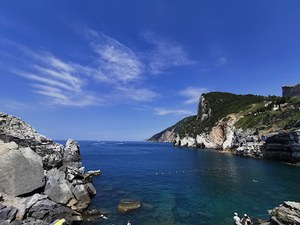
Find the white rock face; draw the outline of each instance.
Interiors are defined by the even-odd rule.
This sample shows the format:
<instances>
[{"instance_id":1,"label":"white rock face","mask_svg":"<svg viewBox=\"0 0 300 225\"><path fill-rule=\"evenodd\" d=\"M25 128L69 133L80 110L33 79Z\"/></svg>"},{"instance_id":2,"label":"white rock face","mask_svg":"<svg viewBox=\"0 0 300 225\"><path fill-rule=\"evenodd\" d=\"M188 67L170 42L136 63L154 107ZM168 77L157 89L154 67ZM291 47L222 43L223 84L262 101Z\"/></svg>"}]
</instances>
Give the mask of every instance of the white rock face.
<instances>
[{"instance_id":1,"label":"white rock face","mask_svg":"<svg viewBox=\"0 0 300 225\"><path fill-rule=\"evenodd\" d=\"M232 127L227 127L226 130L226 140L224 142L222 147L224 148L222 149L230 149L233 145L234 135L234 131L230 128Z\"/></svg>"},{"instance_id":2,"label":"white rock face","mask_svg":"<svg viewBox=\"0 0 300 225\"><path fill-rule=\"evenodd\" d=\"M170 130L172 131L167 131L164 133L162 135L159 139L158 141L161 142L173 142L175 140L176 134L174 131L174 129Z\"/></svg>"},{"instance_id":3,"label":"white rock face","mask_svg":"<svg viewBox=\"0 0 300 225\"><path fill-rule=\"evenodd\" d=\"M196 140L198 144L204 143L202 144L204 144L206 148L216 148L215 142L214 144L209 138L209 136L208 136L203 133L204 134L197 135Z\"/></svg>"},{"instance_id":4,"label":"white rock face","mask_svg":"<svg viewBox=\"0 0 300 225\"><path fill-rule=\"evenodd\" d=\"M236 118L234 114L232 114L227 117L225 121L222 120L217 123L208 134L204 133L198 134L195 139L191 137L187 137L189 136L183 138L177 137L175 141L177 145L184 146L194 147L198 145L202 146L204 144L205 147L208 148L222 149L223 150L231 148L233 146L235 134L234 135L235 129L234 125L237 119Z\"/></svg>"},{"instance_id":5,"label":"white rock face","mask_svg":"<svg viewBox=\"0 0 300 225\"><path fill-rule=\"evenodd\" d=\"M29 148L19 148L17 144L13 142L8 143L4 143L0 144L0 169L1 173L0 180L0 191L13 196L17 196L32 192L33 191L44 186L45 182L43 165L41 157Z\"/></svg>"},{"instance_id":6,"label":"white rock face","mask_svg":"<svg viewBox=\"0 0 300 225\"><path fill-rule=\"evenodd\" d=\"M185 138L181 139L181 146L194 147L196 142L194 138L190 137L183 137Z\"/></svg>"},{"instance_id":7,"label":"white rock face","mask_svg":"<svg viewBox=\"0 0 300 225\"><path fill-rule=\"evenodd\" d=\"M228 119L227 124L226 122L226 127L224 131L225 135L225 141L223 143L223 149L229 149L233 146L234 142L235 134L235 129L234 124L236 123L237 119L237 117L233 114L232 114L227 117Z\"/></svg>"}]
</instances>

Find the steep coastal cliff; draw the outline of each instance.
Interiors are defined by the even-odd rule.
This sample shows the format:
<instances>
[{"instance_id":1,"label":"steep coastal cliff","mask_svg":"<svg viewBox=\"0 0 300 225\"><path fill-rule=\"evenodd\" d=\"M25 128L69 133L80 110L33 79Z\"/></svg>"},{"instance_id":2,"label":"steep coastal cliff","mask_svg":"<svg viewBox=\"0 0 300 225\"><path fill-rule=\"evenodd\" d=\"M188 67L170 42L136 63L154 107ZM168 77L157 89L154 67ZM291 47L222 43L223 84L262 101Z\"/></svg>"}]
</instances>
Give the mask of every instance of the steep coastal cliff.
<instances>
[{"instance_id":1,"label":"steep coastal cliff","mask_svg":"<svg viewBox=\"0 0 300 225\"><path fill-rule=\"evenodd\" d=\"M83 165L80 162L80 152L78 143L71 139L67 141L66 146L56 143L42 135L38 134L29 124L17 118L4 113L0 113L0 220L0 224L29 224L46 225L51 223L58 219L65 219L69 225L83 220L81 213L89 205L92 196L96 194L96 190L92 184L92 176L99 174L99 171L92 171L85 173Z\"/></svg>"},{"instance_id":2,"label":"steep coastal cliff","mask_svg":"<svg viewBox=\"0 0 300 225\"><path fill-rule=\"evenodd\" d=\"M237 95L229 93L217 92L211 92L201 95L197 115L185 118L176 124L153 136L147 141L172 142L178 146L182 146L206 148L212 148L220 150L236 150L238 154L250 154L258 156L264 155L270 158L278 154L263 154L266 149L271 150L272 143L277 142L273 136L273 140L268 138L280 133L293 134L300 137L300 132L297 131L300 129L300 99L296 97L292 98L285 98L273 96L268 97L252 95ZM299 139L295 138L290 140L295 144L300 144Z\"/></svg>"}]
</instances>

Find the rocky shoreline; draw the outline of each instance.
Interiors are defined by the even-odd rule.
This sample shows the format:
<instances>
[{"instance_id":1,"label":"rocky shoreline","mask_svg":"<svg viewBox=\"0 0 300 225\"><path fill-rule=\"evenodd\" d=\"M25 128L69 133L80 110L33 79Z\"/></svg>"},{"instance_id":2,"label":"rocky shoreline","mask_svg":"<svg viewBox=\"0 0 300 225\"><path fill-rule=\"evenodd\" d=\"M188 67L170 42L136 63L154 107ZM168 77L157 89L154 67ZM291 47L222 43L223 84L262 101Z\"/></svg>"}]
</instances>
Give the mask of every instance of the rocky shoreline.
<instances>
[{"instance_id":1,"label":"rocky shoreline","mask_svg":"<svg viewBox=\"0 0 300 225\"><path fill-rule=\"evenodd\" d=\"M29 125L23 121L17 118L4 113L0 113L0 170L1 174L0 179L0 225L27 225L55 225L56 221L62 219L66 221L64 224L81 224L86 216L96 217L102 216L97 210L85 211L91 201L91 197L96 194L96 190L92 183L93 176L99 176L102 172L99 170L85 172L84 167L80 161L80 149L78 143L70 138L64 146L57 143L39 134ZM270 217L270 221L266 222L259 222L256 224L269 225L277 225L300 224L300 203L287 201L279 206L269 211ZM121 200L118 207L119 213L125 213L129 211L138 209L142 206L138 200Z\"/></svg>"},{"instance_id":2,"label":"rocky shoreline","mask_svg":"<svg viewBox=\"0 0 300 225\"><path fill-rule=\"evenodd\" d=\"M257 224L264 225L299 225L300 223L300 203L291 201L286 201L283 203L271 210L269 210L270 220L266 222L260 222Z\"/></svg>"},{"instance_id":3,"label":"rocky shoreline","mask_svg":"<svg viewBox=\"0 0 300 225\"><path fill-rule=\"evenodd\" d=\"M100 171L91 171L85 172L85 168L80 161L80 152L79 145L76 141L69 139L65 146L54 142L44 136L39 134L27 123L17 118L4 113L0 113L0 170L1 174L0 179L0 224L25 224L48 225L59 219L65 219L67 224L76 224L83 221L82 214L91 201L91 197L96 194L96 190L92 183L93 176L100 175Z\"/></svg>"},{"instance_id":4,"label":"rocky shoreline","mask_svg":"<svg viewBox=\"0 0 300 225\"><path fill-rule=\"evenodd\" d=\"M198 111L197 115L185 118L174 125L157 134L153 135L148 141L159 142L172 142L175 146L182 147L205 148L216 149L220 151L231 151L240 156L262 158L273 159L293 163L300 162L300 97L287 99L279 97L268 97L249 95L237 95L229 93L215 92L202 94L199 101Z\"/></svg>"}]
</instances>

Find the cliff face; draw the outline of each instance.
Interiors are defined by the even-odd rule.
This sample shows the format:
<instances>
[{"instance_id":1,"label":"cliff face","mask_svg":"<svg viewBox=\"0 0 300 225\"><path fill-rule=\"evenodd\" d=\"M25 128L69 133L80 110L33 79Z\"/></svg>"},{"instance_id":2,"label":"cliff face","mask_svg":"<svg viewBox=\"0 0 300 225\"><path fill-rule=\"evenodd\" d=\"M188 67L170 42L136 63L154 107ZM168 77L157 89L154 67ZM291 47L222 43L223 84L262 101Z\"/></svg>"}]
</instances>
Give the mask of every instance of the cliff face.
<instances>
[{"instance_id":1,"label":"cliff face","mask_svg":"<svg viewBox=\"0 0 300 225\"><path fill-rule=\"evenodd\" d=\"M91 200L91 196L95 195L96 191L92 184L92 177L95 173L99 175L99 171L94 171L85 173L84 168L80 162L80 152L78 143L71 139L67 141L66 146L56 143L42 135L38 134L29 124L17 118L0 112L0 203L0 225L4 221L12 222L15 224L49 224L58 219L66 219L69 224L82 221L81 213L89 204Z\"/></svg>"},{"instance_id":2,"label":"cliff face","mask_svg":"<svg viewBox=\"0 0 300 225\"><path fill-rule=\"evenodd\" d=\"M223 150L231 149L246 150L250 148L254 151L260 149L265 139L279 132L291 132L300 128L300 98L294 98L288 99L272 96L267 97L251 95L237 95L229 93L214 92L201 95L198 110L198 115L186 118L169 128L153 136L148 140L155 141L162 141L173 142L179 146L200 147L213 148Z\"/></svg>"}]
</instances>

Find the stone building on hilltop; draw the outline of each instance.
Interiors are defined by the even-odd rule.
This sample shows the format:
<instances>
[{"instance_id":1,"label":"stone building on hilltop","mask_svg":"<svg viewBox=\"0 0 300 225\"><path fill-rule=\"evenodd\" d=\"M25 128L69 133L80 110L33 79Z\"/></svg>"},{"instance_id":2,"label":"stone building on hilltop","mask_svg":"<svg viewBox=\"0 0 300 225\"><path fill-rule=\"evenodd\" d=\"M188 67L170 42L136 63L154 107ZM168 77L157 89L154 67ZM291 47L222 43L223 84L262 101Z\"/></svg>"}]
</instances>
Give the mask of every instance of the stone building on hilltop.
<instances>
[{"instance_id":1,"label":"stone building on hilltop","mask_svg":"<svg viewBox=\"0 0 300 225\"><path fill-rule=\"evenodd\" d=\"M295 84L297 85L287 86L283 86L282 89L282 97L300 97L300 84Z\"/></svg>"}]
</instances>

